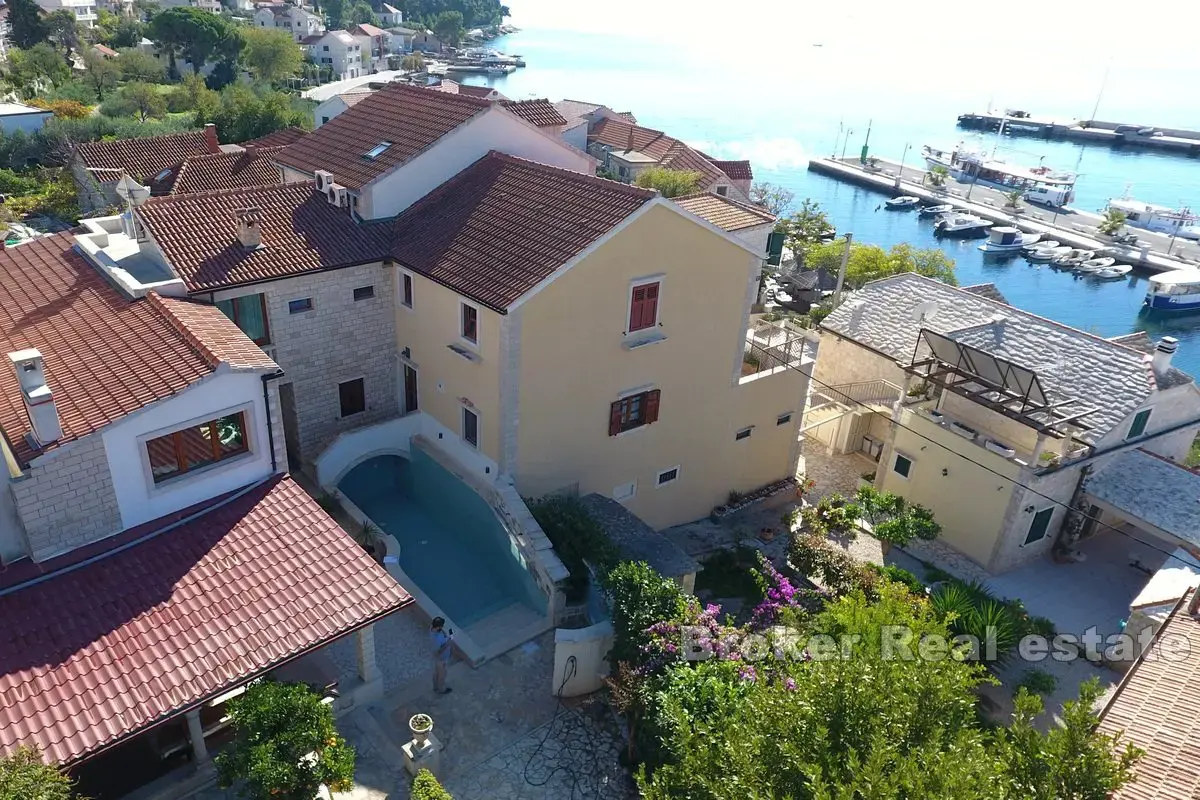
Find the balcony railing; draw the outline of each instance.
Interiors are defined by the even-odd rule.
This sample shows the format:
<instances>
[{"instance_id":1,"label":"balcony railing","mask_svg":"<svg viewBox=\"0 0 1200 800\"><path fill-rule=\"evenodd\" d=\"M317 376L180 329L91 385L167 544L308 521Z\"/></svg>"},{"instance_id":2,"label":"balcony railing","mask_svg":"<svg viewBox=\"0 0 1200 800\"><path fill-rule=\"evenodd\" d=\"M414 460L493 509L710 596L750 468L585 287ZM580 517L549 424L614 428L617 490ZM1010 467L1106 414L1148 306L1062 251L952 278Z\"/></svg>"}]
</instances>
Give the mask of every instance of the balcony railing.
<instances>
[{"instance_id":1,"label":"balcony railing","mask_svg":"<svg viewBox=\"0 0 1200 800\"><path fill-rule=\"evenodd\" d=\"M784 367L800 370L804 364L810 364L816 359L818 341L786 322L772 323L759 323L748 331L743 352L743 378Z\"/></svg>"}]
</instances>

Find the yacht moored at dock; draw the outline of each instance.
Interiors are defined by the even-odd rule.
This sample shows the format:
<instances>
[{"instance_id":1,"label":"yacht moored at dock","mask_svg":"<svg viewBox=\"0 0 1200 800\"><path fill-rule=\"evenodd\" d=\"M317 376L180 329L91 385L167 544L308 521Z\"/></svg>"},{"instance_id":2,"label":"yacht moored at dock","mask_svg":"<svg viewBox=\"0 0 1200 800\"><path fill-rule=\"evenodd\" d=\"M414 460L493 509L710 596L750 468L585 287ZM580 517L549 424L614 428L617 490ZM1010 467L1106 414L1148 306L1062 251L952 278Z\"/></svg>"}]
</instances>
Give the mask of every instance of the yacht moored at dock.
<instances>
[{"instance_id":1,"label":"yacht moored at dock","mask_svg":"<svg viewBox=\"0 0 1200 800\"><path fill-rule=\"evenodd\" d=\"M1143 202L1127 197L1109 199L1105 211L1116 210L1125 214L1125 225L1189 239L1200 239L1200 218L1187 207L1177 209Z\"/></svg>"},{"instance_id":2,"label":"yacht moored at dock","mask_svg":"<svg viewBox=\"0 0 1200 800\"><path fill-rule=\"evenodd\" d=\"M967 238L984 234L994 223L972 214L959 212L942 216L935 224L935 233L941 236Z\"/></svg>"},{"instance_id":3,"label":"yacht moored at dock","mask_svg":"<svg viewBox=\"0 0 1200 800\"><path fill-rule=\"evenodd\" d=\"M988 240L979 246L980 250L986 252L1014 252L1033 245L1040 240L1041 235L1036 233L1022 233L1019 229L1008 226L997 226L990 229Z\"/></svg>"},{"instance_id":4,"label":"yacht moored at dock","mask_svg":"<svg viewBox=\"0 0 1200 800\"><path fill-rule=\"evenodd\" d=\"M1154 275L1149 278L1149 288L1143 304L1152 310L1169 311L1200 311L1200 270L1175 270Z\"/></svg>"},{"instance_id":5,"label":"yacht moored at dock","mask_svg":"<svg viewBox=\"0 0 1200 800\"><path fill-rule=\"evenodd\" d=\"M1015 190L1021 191L1027 201L1056 208L1065 206L1074 201L1075 174L1055 171L1045 166L1030 168L1008 163L965 148L961 145L951 150L943 150L926 145L922 149L923 158L930 167L944 167L956 181L971 183L977 183L1007 192Z\"/></svg>"}]
</instances>

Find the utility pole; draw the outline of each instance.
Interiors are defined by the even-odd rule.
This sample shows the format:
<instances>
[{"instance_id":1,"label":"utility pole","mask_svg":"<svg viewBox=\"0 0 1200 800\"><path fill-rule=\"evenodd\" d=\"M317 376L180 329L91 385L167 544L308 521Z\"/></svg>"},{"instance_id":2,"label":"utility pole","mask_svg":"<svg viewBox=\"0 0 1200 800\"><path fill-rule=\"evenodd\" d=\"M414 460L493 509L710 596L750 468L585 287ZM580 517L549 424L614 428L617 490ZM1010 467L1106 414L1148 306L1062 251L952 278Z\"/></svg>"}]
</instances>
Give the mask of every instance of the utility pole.
<instances>
[{"instance_id":1,"label":"utility pole","mask_svg":"<svg viewBox=\"0 0 1200 800\"><path fill-rule=\"evenodd\" d=\"M845 160L845 154L848 147L849 139L853 133L853 129L847 129L841 156L841 160Z\"/></svg>"},{"instance_id":2,"label":"utility pole","mask_svg":"<svg viewBox=\"0 0 1200 800\"><path fill-rule=\"evenodd\" d=\"M895 183L895 188L899 191L903 177L904 164L907 153L910 148L910 143L906 143L902 156L898 172Z\"/></svg>"},{"instance_id":3,"label":"utility pole","mask_svg":"<svg viewBox=\"0 0 1200 800\"><path fill-rule=\"evenodd\" d=\"M844 282L846 274L851 249L852 233L845 233L845 244L840 264L833 302L833 307L836 308L840 305Z\"/></svg>"}]
</instances>

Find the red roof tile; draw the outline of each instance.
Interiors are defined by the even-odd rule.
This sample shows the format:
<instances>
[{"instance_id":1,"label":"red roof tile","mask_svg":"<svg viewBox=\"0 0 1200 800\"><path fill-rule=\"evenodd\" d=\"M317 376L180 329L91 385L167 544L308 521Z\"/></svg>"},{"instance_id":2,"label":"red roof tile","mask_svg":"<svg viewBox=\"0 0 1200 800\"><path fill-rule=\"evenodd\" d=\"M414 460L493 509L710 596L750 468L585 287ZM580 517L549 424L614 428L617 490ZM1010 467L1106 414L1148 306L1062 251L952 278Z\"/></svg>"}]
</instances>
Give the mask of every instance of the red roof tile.
<instances>
[{"instance_id":1,"label":"red roof tile","mask_svg":"<svg viewBox=\"0 0 1200 800\"><path fill-rule=\"evenodd\" d=\"M394 223L392 256L400 263L492 308L504 309L655 196L654 192L532 162L492 151L404 212Z\"/></svg>"},{"instance_id":2,"label":"red roof tile","mask_svg":"<svg viewBox=\"0 0 1200 800\"><path fill-rule=\"evenodd\" d=\"M548 99L533 99L518 101L502 101L501 105L509 111L533 125L537 127L550 127L563 126L567 124L567 120L554 106Z\"/></svg>"},{"instance_id":3,"label":"red roof tile","mask_svg":"<svg viewBox=\"0 0 1200 800\"><path fill-rule=\"evenodd\" d=\"M252 151L233 152L201 155L189 157L163 181L156 181L152 188L155 195L168 194L181 194L277 184L281 183L280 171L273 158L284 146L271 147L257 147Z\"/></svg>"},{"instance_id":4,"label":"red roof tile","mask_svg":"<svg viewBox=\"0 0 1200 800\"><path fill-rule=\"evenodd\" d=\"M681 141L662 132L608 117L604 117L596 122L589 131L589 141L599 142L608 146L617 153L631 151L640 152L656 160L659 166L671 169L698 172L702 177L699 188L706 190L726 181L727 176L708 159Z\"/></svg>"},{"instance_id":5,"label":"red roof tile","mask_svg":"<svg viewBox=\"0 0 1200 800\"><path fill-rule=\"evenodd\" d=\"M209 127L204 131L186 132L141 138L83 143L77 146L76 153L86 167L93 169L123 170L139 181L145 182L153 178L163 170L174 167L189 156L219 152L215 130Z\"/></svg>"},{"instance_id":6,"label":"red roof tile","mask_svg":"<svg viewBox=\"0 0 1200 800\"><path fill-rule=\"evenodd\" d=\"M327 170L333 174L336 182L352 189L358 189L420 153L446 134L490 108L490 103L476 98L402 84L393 83L374 93L279 153L275 159L281 164L312 175L317 170ZM384 142L391 142L390 146L374 159L365 154Z\"/></svg>"},{"instance_id":7,"label":"red roof tile","mask_svg":"<svg viewBox=\"0 0 1200 800\"><path fill-rule=\"evenodd\" d=\"M673 198L672 201L692 213L727 231L731 232L773 223L776 218L763 209L708 192L699 192L692 194Z\"/></svg>"},{"instance_id":8,"label":"red roof tile","mask_svg":"<svg viewBox=\"0 0 1200 800\"><path fill-rule=\"evenodd\" d=\"M263 148L289 145L307 135L309 131L298 127L292 126L274 131L259 138L240 143L244 148L253 145Z\"/></svg>"},{"instance_id":9,"label":"red roof tile","mask_svg":"<svg viewBox=\"0 0 1200 800\"><path fill-rule=\"evenodd\" d=\"M50 578L0 591L0 751L10 751L22 743L37 743L49 759L66 765L196 705L407 604L412 598L287 476L277 476L173 528L181 513L122 533L99 561L82 565L75 552L64 557L65 562L44 564ZM117 543L134 545L117 552Z\"/></svg>"},{"instance_id":10,"label":"red roof tile","mask_svg":"<svg viewBox=\"0 0 1200 800\"><path fill-rule=\"evenodd\" d=\"M138 214L188 288L192 292L264 281L308 272L372 262L387 257L387 224L358 225L346 209L330 205L323 194L315 192L313 182L299 182L263 187L152 198L138 208ZM246 250L237 240L239 209L260 208L262 249Z\"/></svg>"},{"instance_id":11,"label":"red roof tile","mask_svg":"<svg viewBox=\"0 0 1200 800\"><path fill-rule=\"evenodd\" d=\"M236 370L279 370L278 365L258 346L215 306L164 296L152 292L147 295L147 301L172 322L188 341L205 359L214 368L223 363Z\"/></svg>"},{"instance_id":12,"label":"red roof tile","mask_svg":"<svg viewBox=\"0 0 1200 800\"><path fill-rule=\"evenodd\" d=\"M495 90L493 87L468 85L459 83L457 86L457 94L478 98L489 98Z\"/></svg>"},{"instance_id":13,"label":"red roof tile","mask_svg":"<svg viewBox=\"0 0 1200 800\"><path fill-rule=\"evenodd\" d=\"M1113 800L1156 800L1168 798L1194 798L1200 796L1200 717L1195 713L1200 704L1200 621L1187 614L1186 606L1195 589L1185 596L1159 631L1153 644L1125 677L1101 714L1099 731L1111 735L1122 733L1121 746L1127 741L1144 750L1145 754L1135 767L1135 779L1113 795Z\"/></svg>"},{"instance_id":14,"label":"red roof tile","mask_svg":"<svg viewBox=\"0 0 1200 800\"><path fill-rule=\"evenodd\" d=\"M750 161L746 160L722 160L709 158L709 161L728 176L731 180L753 180L753 174Z\"/></svg>"},{"instance_id":15,"label":"red roof tile","mask_svg":"<svg viewBox=\"0 0 1200 800\"><path fill-rule=\"evenodd\" d=\"M0 251L0 345L5 353L36 347L43 355L48 384L52 389L64 433L57 445L85 436L139 408L177 392L211 372L213 368L164 315L147 301L130 301L118 293L87 260L73 249L70 235L64 234L38 239ZM26 438L31 429L14 370L0 367L0 428L19 460L25 463L38 453Z\"/></svg>"},{"instance_id":16,"label":"red roof tile","mask_svg":"<svg viewBox=\"0 0 1200 800\"><path fill-rule=\"evenodd\" d=\"M386 32L376 26L366 23L362 23L353 27L350 31L351 34L359 34L371 37L378 37L386 35Z\"/></svg>"}]
</instances>

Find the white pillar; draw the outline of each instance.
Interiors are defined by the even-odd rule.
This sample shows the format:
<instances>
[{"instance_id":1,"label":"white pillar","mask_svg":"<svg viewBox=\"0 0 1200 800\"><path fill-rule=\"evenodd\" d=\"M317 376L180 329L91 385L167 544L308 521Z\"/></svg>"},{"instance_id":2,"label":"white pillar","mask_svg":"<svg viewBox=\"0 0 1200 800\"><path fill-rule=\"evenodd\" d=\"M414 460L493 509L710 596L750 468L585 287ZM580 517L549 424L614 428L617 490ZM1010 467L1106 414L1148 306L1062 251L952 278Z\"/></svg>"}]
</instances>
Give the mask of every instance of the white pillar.
<instances>
[{"instance_id":1,"label":"white pillar","mask_svg":"<svg viewBox=\"0 0 1200 800\"><path fill-rule=\"evenodd\" d=\"M374 635L374 624L359 629L356 633L356 648L358 675L364 683L369 683L378 679L380 675L376 661Z\"/></svg>"},{"instance_id":2,"label":"white pillar","mask_svg":"<svg viewBox=\"0 0 1200 800\"><path fill-rule=\"evenodd\" d=\"M185 713L186 721L193 754L193 763L200 764L208 761L209 755L204 740L203 731L199 715L199 709L194 709Z\"/></svg>"}]
</instances>

